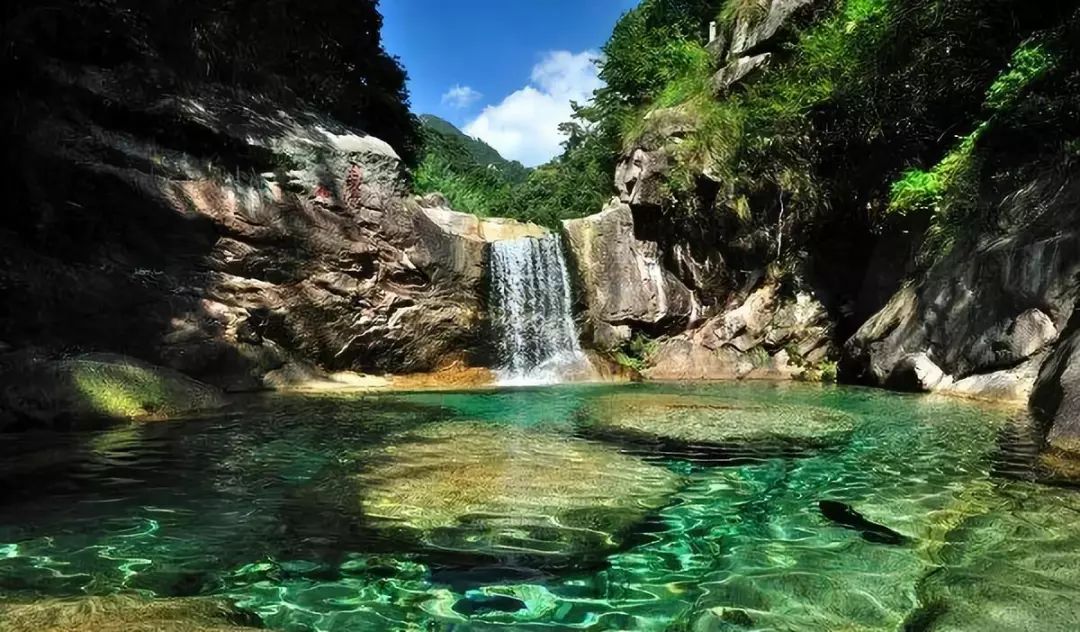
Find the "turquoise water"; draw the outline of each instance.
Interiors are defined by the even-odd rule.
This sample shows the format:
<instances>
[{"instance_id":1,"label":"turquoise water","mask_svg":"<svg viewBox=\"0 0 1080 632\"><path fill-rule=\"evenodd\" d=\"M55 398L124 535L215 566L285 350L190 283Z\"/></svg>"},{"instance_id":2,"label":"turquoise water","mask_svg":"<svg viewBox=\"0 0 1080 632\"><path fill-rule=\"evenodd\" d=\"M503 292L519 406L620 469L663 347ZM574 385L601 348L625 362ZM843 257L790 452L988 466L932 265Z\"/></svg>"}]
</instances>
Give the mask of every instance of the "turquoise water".
<instances>
[{"instance_id":1,"label":"turquoise water","mask_svg":"<svg viewBox=\"0 0 1080 632\"><path fill-rule=\"evenodd\" d=\"M220 596L257 615L267 628L292 631L395 630L1075 630L1080 619L1080 492L1031 483L1031 443L1014 413L957 402L858 389L789 385L666 385L662 384L339 396L270 396L245 402L213 417L54 437L15 435L0 438L0 602L127 593L156 597ZM824 514L820 501L831 501L860 515L862 523Z\"/></svg>"}]
</instances>

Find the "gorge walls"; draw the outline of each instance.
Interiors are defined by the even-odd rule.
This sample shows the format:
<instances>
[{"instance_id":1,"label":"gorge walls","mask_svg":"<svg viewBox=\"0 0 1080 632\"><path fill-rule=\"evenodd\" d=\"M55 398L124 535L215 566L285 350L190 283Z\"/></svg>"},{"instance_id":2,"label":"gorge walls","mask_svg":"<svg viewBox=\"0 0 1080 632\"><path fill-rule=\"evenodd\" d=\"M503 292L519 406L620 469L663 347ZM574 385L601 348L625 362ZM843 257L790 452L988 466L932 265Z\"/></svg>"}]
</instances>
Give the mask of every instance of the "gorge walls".
<instances>
[{"instance_id":1,"label":"gorge walls","mask_svg":"<svg viewBox=\"0 0 1080 632\"><path fill-rule=\"evenodd\" d=\"M19 180L26 192L0 225L0 285L4 292L0 339L20 351L110 351L134 356L230 389L260 388L323 369L398 372L429 371L476 348L482 308L486 241L476 226L461 228L436 207L428 208L408 197L399 158L387 144L309 110L291 109L223 86L203 85L196 95L158 91L138 69L106 69L55 64L39 80L37 105L43 113L23 129Z\"/></svg>"}]
</instances>

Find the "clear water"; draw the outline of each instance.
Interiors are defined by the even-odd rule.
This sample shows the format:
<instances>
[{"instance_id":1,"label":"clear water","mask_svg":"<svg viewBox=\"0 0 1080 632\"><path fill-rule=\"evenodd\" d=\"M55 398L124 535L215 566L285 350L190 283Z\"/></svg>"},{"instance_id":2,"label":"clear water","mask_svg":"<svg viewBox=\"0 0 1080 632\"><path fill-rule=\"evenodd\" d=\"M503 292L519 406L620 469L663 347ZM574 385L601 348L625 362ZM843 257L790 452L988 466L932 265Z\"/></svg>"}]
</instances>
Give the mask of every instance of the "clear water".
<instances>
[{"instance_id":1,"label":"clear water","mask_svg":"<svg viewBox=\"0 0 1080 632\"><path fill-rule=\"evenodd\" d=\"M491 313L495 331L500 383L506 385L532 385L557 383L564 374L579 369L585 362L571 314L571 294L568 275L558 235L549 234L539 238L531 237L493 242L490 261Z\"/></svg>"},{"instance_id":2,"label":"clear water","mask_svg":"<svg viewBox=\"0 0 1080 632\"><path fill-rule=\"evenodd\" d=\"M83 595L222 596L259 615L265 627L289 631L420 630L1075 630L1080 617L1080 492L1028 482L1031 447L1009 413L960 403L856 389L785 384L592 386L367 396L267 396L209 418L119 428L85 435L0 437L0 603ZM866 519L903 537L890 544L822 515L820 500L844 502Z\"/></svg>"}]
</instances>

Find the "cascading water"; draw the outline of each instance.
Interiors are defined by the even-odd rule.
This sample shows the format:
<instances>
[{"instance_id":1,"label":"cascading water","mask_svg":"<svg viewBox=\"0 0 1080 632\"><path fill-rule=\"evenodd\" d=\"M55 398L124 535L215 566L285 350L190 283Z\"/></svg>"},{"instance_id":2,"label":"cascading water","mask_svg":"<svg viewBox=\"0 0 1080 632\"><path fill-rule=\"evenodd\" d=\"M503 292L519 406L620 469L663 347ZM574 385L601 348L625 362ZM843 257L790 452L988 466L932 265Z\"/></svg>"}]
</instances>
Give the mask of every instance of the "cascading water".
<instances>
[{"instance_id":1,"label":"cascading water","mask_svg":"<svg viewBox=\"0 0 1080 632\"><path fill-rule=\"evenodd\" d=\"M572 318L569 279L558 235L551 234L536 238L531 237L493 242L491 254L491 315L497 338L496 342L500 382L506 384L537 384L557 382L568 373L586 366L587 362L580 346Z\"/></svg>"}]
</instances>

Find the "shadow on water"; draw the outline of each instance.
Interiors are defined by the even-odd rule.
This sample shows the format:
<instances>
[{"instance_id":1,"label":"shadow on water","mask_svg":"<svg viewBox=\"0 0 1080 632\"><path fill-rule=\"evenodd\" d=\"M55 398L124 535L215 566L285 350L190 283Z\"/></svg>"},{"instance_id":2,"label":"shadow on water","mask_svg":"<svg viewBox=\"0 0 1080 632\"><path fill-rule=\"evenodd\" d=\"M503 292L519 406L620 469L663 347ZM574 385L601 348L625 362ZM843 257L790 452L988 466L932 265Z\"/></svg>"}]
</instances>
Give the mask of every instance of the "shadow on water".
<instances>
[{"instance_id":1,"label":"shadow on water","mask_svg":"<svg viewBox=\"0 0 1080 632\"><path fill-rule=\"evenodd\" d=\"M651 461L665 462L674 459L685 460L702 467L734 467L759 464L776 459L797 459L826 454L831 451L838 451L842 449L841 445L818 442L802 442L794 440L772 439L734 441L720 443L686 442L625 430L616 430L587 425L582 425L577 434L584 439L611 444L628 453L637 455Z\"/></svg>"}]
</instances>

